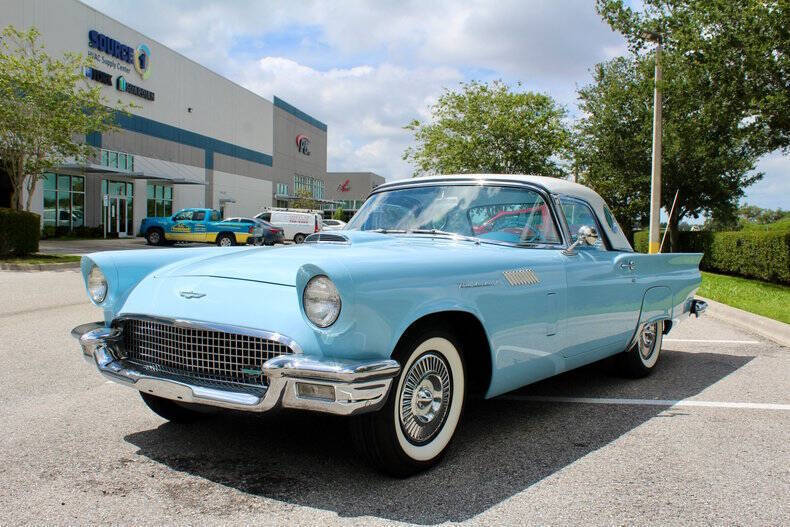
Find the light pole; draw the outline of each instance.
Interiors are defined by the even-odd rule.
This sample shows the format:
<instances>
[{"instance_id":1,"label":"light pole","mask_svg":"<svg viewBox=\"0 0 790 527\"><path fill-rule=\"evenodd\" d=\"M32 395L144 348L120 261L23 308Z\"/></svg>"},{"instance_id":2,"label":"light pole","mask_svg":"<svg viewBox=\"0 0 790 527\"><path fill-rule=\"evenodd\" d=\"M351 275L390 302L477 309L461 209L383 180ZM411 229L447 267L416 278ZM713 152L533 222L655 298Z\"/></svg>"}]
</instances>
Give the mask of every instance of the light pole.
<instances>
[{"instance_id":1,"label":"light pole","mask_svg":"<svg viewBox=\"0 0 790 527\"><path fill-rule=\"evenodd\" d=\"M653 131L652 158L651 193L649 235L649 254L659 253L660 247L660 225L661 191L661 167L662 145L662 95L660 86L662 78L661 64L662 38L660 34L651 32L645 35L646 39L656 42L655 61L654 102Z\"/></svg>"}]
</instances>

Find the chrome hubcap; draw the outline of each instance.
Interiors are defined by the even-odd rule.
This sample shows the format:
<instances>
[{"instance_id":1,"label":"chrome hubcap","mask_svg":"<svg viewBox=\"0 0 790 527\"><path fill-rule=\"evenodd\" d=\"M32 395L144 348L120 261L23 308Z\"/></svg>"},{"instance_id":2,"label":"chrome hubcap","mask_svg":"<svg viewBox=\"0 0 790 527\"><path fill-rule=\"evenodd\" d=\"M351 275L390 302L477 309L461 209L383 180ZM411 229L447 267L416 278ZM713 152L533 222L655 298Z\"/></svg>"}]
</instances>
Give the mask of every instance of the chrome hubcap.
<instances>
[{"instance_id":1,"label":"chrome hubcap","mask_svg":"<svg viewBox=\"0 0 790 527\"><path fill-rule=\"evenodd\" d=\"M416 360L406 374L400 394L400 425L405 436L411 443L420 444L430 441L441 429L448 411L452 393L452 384L450 378L449 368L445 360L435 353L427 353Z\"/></svg>"},{"instance_id":2,"label":"chrome hubcap","mask_svg":"<svg viewBox=\"0 0 790 527\"><path fill-rule=\"evenodd\" d=\"M654 323L646 326L643 328L639 338L639 352L643 359L647 360L654 353L657 334L657 324Z\"/></svg>"},{"instance_id":3,"label":"chrome hubcap","mask_svg":"<svg viewBox=\"0 0 790 527\"><path fill-rule=\"evenodd\" d=\"M226 237L225 237L221 239L220 244L222 246L230 246L230 239Z\"/></svg>"},{"instance_id":4,"label":"chrome hubcap","mask_svg":"<svg viewBox=\"0 0 790 527\"><path fill-rule=\"evenodd\" d=\"M159 241L159 234L157 233L152 233L150 236L150 240L154 243L158 243Z\"/></svg>"}]
</instances>

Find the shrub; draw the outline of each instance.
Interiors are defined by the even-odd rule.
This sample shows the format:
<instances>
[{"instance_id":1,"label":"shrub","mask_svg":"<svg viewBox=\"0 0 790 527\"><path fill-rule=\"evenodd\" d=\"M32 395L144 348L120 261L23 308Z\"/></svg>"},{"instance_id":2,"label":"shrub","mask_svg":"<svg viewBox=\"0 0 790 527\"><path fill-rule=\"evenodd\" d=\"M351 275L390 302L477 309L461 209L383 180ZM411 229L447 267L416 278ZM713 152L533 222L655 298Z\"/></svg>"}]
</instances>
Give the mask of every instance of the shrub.
<instances>
[{"instance_id":1,"label":"shrub","mask_svg":"<svg viewBox=\"0 0 790 527\"><path fill-rule=\"evenodd\" d=\"M704 256L700 264L702 270L739 275L779 283L790 283L790 230L744 230L728 232L715 232L703 231L678 233L681 252L702 252ZM641 231L635 234L635 249L640 252L647 252L647 232Z\"/></svg>"},{"instance_id":2,"label":"shrub","mask_svg":"<svg viewBox=\"0 0 790 527\"><path fill-rule=\"evenodd\" d=\"M0 257L15 256L22 256L37 252L41 227L39 215L34 213L14 210L6 208L0 208Z\"/></svg>"}]
</instances>

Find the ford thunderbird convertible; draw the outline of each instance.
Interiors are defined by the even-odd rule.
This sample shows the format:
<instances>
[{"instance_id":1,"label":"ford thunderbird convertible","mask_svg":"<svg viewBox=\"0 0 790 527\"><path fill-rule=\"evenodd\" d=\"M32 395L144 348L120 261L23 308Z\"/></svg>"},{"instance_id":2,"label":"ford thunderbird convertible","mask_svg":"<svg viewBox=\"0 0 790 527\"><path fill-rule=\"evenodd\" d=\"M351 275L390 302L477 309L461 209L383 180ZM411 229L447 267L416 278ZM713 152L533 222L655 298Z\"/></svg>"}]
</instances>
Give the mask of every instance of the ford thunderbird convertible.
<instances>
[{"instance_id":1,"label":"ford thunderbird convertible","mask_svg":"<svg viewBox=\"0 0 790 527\"><path fill-rule=\"evenodd\" d=\"M296 409L350 416L351 436L364 457L381 470L402 477L437 464L454 436L468 396L489 398L610 356L632 377L645 376L658 366L663 336L684 318L703 312L707 304L693 297L700 283L700 254L636 254L603 199L589 188L563 180L535 176L460 175L426 177L379 185L343 230L312 234L301 245L275 249L256 247L203 248L104 252L84 256L81 265L89 299L103 310L103 320L74 328L84 356L106 378L137 390L150 409L167 420L184 423L205 417L209 410L231 409L251 412Z\"/></svg>"}]
</instances>

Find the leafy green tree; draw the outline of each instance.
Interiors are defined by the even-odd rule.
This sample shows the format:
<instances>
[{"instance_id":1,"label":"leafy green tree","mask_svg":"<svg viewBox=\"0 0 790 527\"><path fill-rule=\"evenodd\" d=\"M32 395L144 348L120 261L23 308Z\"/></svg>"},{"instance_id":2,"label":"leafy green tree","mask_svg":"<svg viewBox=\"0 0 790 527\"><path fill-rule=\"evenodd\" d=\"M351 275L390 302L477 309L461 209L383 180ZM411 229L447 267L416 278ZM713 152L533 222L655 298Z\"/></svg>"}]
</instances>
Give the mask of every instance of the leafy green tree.
<instances>
[{"instance_id":1,"label":"leafy green tree","mask_svg":"<svg viewBox=\"0 0 790 527\"><path fill-rule=\"evenodd\" d=\"M567 154L571 134L563 121L567 112L548 95L509 89L501 80L486 84L473 81L468 83L462 83L457 91L446 90L431 108L431 119L425 123L415 119L405 127L414 133L416 145L406 150L402 158L416 166L416 175L436 173L521 173L554 176L564 175L559 159Z\"/></svg>"},{"instance_id":2,"label":"leafy green tree","mask_svg":"<svg viewBox=\"0 0 790 527\"><path fill-rule=\"evenodd\" d=\"M318 202L314 199L311 191L307 189L301 189L296 192L296 198L291 204L292 208L314 210L318 209Z\"/></svg>"},{"instance_id":3,"label":"leafy green tree","mask_svg":"<svg viewBox=\"0 0 790 527\"><path fill-rule=\"evenodd\" d=\"M720 216L733 215L745 188L763 175L752 172L758 155L741 127L738 112L729 110L724 101L710 98L689 88L688 65L684 57L669 52L663 58L664 78L662 188L662 206L669 212L675 195L679 191L675 212L669 219L670 241L677 248L679 222L685 218L709 214ZM627 226L645 222L649 215L652 137L653 57L632 55L600 64L595 69L593 83L579 90L579 107L583 114L576 125L575 148L575 168L580 180L596 190L607 200L621 224Z\"/></svg>"},{"instance_id":4,"label":"leafy green tree","mask_svg":"<svg viewBox=\"0 0 790 527\"><path fill-rule=\"evenodd\" d=\"M664 48L686 58L689 67L686 72L689 89L701 98L717 101L724 106L726 112L738 115L752 147L764 152L790 147L790 3L786 0L642 0L643 9L633 10L625 0L596 0L596 9L611 27L624 35L636 53L653 47L645 38L647 32L657 32L664 35Z\"/></svg>"},{"instance_id":5,"label":"leafy green tree","mask_svg":"<svg viewBox=\"0 0 790 527\"><path fill-rule=\"evenodd\" d=\"M336 220L343 221L344 221L345 213L344 209L342 207L338 207L333 213L332 218Z\"/></svg>"},{"instance_id":6,"label":"leafy green tree","mask_svg":"<svg viewBox=\"0 0 790 527\"><path fill-rule=\"evenodd\" d=\"M9 25L2 31L0 39L0 163L10 179L12 189L11 208L23 209L23 192L28 194L24 209L30 210L32 197L42 174L67 161L81 162L95 154L95 150L85 143L75 140L93 132L103 132L113 129L115 111L107 106L99 87L89 85L83 71L93 63L82 55L67 53L61 58L55 58L47 54L38 42L39 33L34 27L23 32ZM125 110L119 100L117 109Z\"/></svg>"}]
</instances>

